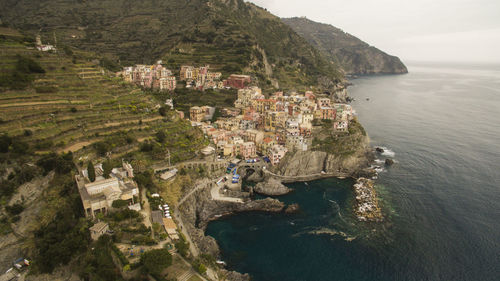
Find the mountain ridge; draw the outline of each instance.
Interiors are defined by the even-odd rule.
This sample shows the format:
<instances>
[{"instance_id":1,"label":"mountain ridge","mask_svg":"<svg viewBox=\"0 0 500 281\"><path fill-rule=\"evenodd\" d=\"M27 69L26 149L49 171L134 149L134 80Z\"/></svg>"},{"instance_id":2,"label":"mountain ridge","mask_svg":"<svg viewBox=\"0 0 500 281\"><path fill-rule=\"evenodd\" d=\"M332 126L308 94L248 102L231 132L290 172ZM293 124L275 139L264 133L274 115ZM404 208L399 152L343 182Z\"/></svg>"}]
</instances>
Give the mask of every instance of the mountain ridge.
<instances>
[{"instance_id":1,"label":"mountain ridge","mask_svg":"<svg viewBox=\"0 0 500 281\"><path fill-rule=\"evenodd\" d=\"M41 33L44 40L55 41L55 36L60 45L68 45L101 54L118 66L130 65L137 63L150 63L162 58L171 69L176 69L182 64L209 64L226 75L233 73L243 73L252 75L258 79L260 87L294 89L306 86L317 85L320 78L328 78L335 86L343 81L343 75L339 66L334 64L278 18L260 7L242 0L193 0L189 1L175 0L156 1L94 0L81 1L67 0L40 0L36 1L20 0L0 0L1 9L0 17L4 23L33 35Z\"/></svg>"},{"instance_id":2,"label":"mountain ridge","mask_svg":"<svg viewBox=\"0 0 500 281\"><path fill-rule=\"evenodd\" d=\"M347 74L402 74L408 72L407 68L398 57L390 55L370 45L356 37L332 25L316 22L303 17L294 17L292 18L282 18L283 23L284 22L332 61L340 65Z\"/></svg>"}]
</instances>

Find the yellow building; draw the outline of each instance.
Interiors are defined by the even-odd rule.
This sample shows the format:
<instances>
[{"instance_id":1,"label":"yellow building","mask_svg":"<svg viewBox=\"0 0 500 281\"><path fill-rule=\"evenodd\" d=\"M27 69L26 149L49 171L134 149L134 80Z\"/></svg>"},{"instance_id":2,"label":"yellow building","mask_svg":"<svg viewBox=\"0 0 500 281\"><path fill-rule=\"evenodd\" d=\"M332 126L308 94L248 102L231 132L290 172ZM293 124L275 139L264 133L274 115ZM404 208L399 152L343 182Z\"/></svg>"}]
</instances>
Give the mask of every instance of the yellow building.
<instances>
[{"instance_id":1,"label":"yellow building","mask_svg":"<svg viewBox=\"0 0 500 281\"><path fill-rule=\"evenodd\" d=\"M205 111L201 108L197 106L190 108L190 120L194 122L202 122L205 117Z\"/></svg>"}]
</instances>

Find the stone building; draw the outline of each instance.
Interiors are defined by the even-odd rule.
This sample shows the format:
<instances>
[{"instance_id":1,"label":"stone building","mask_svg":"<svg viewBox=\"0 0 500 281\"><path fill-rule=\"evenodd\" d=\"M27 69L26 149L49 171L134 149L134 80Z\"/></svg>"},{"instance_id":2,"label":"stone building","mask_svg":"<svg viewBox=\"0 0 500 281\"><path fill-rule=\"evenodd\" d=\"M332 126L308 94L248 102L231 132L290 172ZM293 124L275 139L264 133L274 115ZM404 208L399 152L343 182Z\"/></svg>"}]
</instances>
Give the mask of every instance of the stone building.
<instances>
[{"instance_id":1,"label":"stone building","mask_svg":"<svg viewBox=\"0 0 500 281\"><path fill-rule=\"evenodd\" d=\"M114 168L107 179L103 177L102 165L96 165L96 178L93 183L89 179L87 170L82 170L80 174L76 175L75 178L83 205L86 217L95 219L97 214L102 213L106 214L112 206L113 201L118 200L134 201L133 197L138 196L139 192L138 186L133 180L134 175L132 167L129 163L123 162L121 168Z\"/></svg>"}]
</instances>

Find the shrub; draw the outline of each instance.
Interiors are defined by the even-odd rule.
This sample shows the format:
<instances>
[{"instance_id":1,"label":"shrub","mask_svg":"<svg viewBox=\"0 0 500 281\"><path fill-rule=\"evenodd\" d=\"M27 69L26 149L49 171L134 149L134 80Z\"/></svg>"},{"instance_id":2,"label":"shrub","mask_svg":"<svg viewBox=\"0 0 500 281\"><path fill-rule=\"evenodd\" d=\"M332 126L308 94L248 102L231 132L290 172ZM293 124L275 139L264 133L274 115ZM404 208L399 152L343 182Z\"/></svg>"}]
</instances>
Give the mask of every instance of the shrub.
<instances>
[{"instance_id":1,"label":"shrub","mask_svg":"<svg viewBox=\"0 0 500 281\"><path fill-rule=\"evenodd\" d=\"M68 56L72 56L73 54L73 52L69 46L65 45L63 48L64 53Z\"/></svg>"},{"instance_id":2,"label":"shrub","mask_svg":"<svg viewBox=\"0 0 500 281\"><path fill-rule=\"evenodd\" d=\"M77 109L74 107L73 106L70 110L70 112L75 113L77 112Z\"/></svg>"},{"instance_id":3,"label":"shrub","mask_svg":"<svg viewBox=\"0 0 500 281\"><path fill-rule=\"evenodd\" d=\"M143 253L140 259L144 269L144 271L154 276L162 274L160 273L172 264L172 257L168 250L164 249L156 249Z\"/></svg>"},{"instance_id":4,"label":"shrub","mask_svg":"<svg viewBox=\"0 0 500 281\"><path fill-rule=\"evenodd\" d=\"M141 152L151 152L153 149L153 144L152 144L149 142L145 142L141 144L141 149L140 147Z\"/></svg>"},{"instance_id":5,"label":"shrub","mask_svg":"<svg viewBox=\"0 0 500 281\"><path fill-rule=\"evenodd\" d=\"M15 153L20 154L26 154L28 153L30 148L28 143L18 140L16 140L16 141L12 143L11 148L10 150Z\"/></svg>"},{"instance_id":6,"label":"shrub","mask_svg":"<svg viewBox=\"0 0 500 281\"><path fill-rule=\"evenodd\" d=\"M108 143L101 141L96 143L95 144L94 146L97 152L100 156L104 156L111 150L111 146Z\"/></svg>"},{"instance_id":7,"label":"shrub","mask_svg":"<svg viewBox=\"0 0 500 281\"><path fill-rule=\"evenodd\" d=\"M162 130L161 130L156 133L157 142L158 141L160 143L164 143L167 137L166 133Z\"/></svg>"},{"instance_id":8,"label":"shrub","mask_svg":"<svg viewBox=\"0 0 500 281\"><path fill-rule=\"evenodd\" d=\"M16 55L17 60L16 69L21 72L24 73L45 73L45 70L35 61L29 58L21 56L22 55Z\"/></svg>"},{"instance_id":9,"label":"shrub","mask_svg":"<svg viewBox=\"0 0 500 281\"><path fill-rule=\"evenodd\" d=\"M53 86L39 86L34 88L37 93L54 93L58 92L58 88Z\"/></svg>"},{"instance_id":10,"label":"shrub","mask_svg":"<svg viewBox=\"0 0 500 281\"><path fill-rule=\"evenodd\" d=\"M189 244L185 239L185 238L181 233L180 238L175 244L175 246L181 256L186 258L189 252Z\"/></svg>"},{"instance_id":11,"label":"shrub","mask_svg":"<svg viewBox=\"0 0 500 281\"><path fill-rule=\"evenodd\" d=\"M163 107L160 107L159 112L160 115L162 116L166 116L167 114L167 110L165 106L161 106Z\"/></svg>"},{"instance_id":12,"label":"shrub","mask_svg":"<svg viewBox=\"0 0 500 281\"><path fill-rule=\"evenodd\" d=\"M39 159L36 163L38 167L43 168L45 176L49 171L55 170L59 174L64 174L68 173L72 170L74 166L73 161L73 154L70 152L59 155L55 153L46 154Z\"/></svg>"},{"instance_id":13,"label":"shrub","mask_svg":"<svg viewBox=\"0 0 500 281\"><path fill-rule=\"evenodd\" d=\"M116 200L112 202L112 207L115 208L119 209L120 208L124 207L128 205L128 201L126 200Z\"/></svg>"},{"instance_id":14,"label":"shrub","mask_svg":"<svg viewBox=\"0 0 500 281\"><path fill-rule=\"evenodd\" d=\"M136 211L132 210L131 210L127 208L116 212L114 212L110 215L111 219L118 222L128 219L133 219L138 218L140 217L140 213Z\"/></svg>"},{"instance_id":15,"label":"shrub","mask_svg":"<svg viewBox=\"0 0 500 281\"><path fill-rule=\"evenodd\" d=\"M4 134L0 136L0 152L7 153L9 150L9 148L12 143L12 138L7 135L8 134Z\"/></svg>"}]
</instances>

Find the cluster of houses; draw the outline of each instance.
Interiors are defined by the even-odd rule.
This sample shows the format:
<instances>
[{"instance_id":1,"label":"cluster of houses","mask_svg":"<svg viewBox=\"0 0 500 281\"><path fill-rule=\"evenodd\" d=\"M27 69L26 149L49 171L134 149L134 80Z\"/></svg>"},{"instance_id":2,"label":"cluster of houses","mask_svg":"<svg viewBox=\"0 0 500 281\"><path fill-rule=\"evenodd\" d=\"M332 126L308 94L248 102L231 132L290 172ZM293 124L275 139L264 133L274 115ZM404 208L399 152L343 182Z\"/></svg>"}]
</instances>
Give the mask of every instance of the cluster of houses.
<instances>
[{"instance_id":1,"label":"cluster of houses","mask_svg":"<svg viewBox=\"0 0 500 281\"><path fill-rule=\"evenodd\" d=\"M194 126L199 126L215 145L217 154L227 157L239 156L245 159L255 158L258 154L267 156L273 165L278 164L288 151L307 151L312 143L312 131L315 120L330 120L334 130L339 133L348 131L349 121L353 119L354 113L351 105L333 103L330 98L317 98L313 92L307 92L303 94L293 93L286 95L282 92L277 92L267 99L259 87L247 87L238 91L238 98L235 103L235 108L220 110L223 117L213 123L209 122L211 118L210 112L215 109L208 107L193 107L190 111L190 120Z\"/></svg>"},{"instance_id":2,"label":"cluster of houses","mask_svg":"<svg viewBox=\"0 0 500 281\"><path fill-rule=\"evenodd\" d=\"M173 74L173 72L162 65L162 61L158 61L155 65L137 65L130 67L124 67L122 71L117 73L117 76L123 77L126 82L137 84L137 85L147 89L168 90L173 91L177 86L177 82L176 78Z\"/></svg>"},{"instance_id":3,"label":"cluster of houses","mask_svg":"<svg viewBox=\"0 0 500 281\"><path fill-rule=\"evenodd\" d=\"M240 75L232 74L226 79L222 81L222 73L209 71L211 66L207 65L200 67L196 67L189 65L184 65L180 67L179 77L180 81L185 81L187 88L192 88L197 90L216 89L230 88L243 89L249 85L252 80L250 76L246 75ZM128 67L124 67L122 71L116 73L117 76L123 77L125 81L136 84L141 87L149 89L154 89L162 91L166 90L171 91L177 87L177 80L173 72L162 65L162 60L153 65L137 65Z\"/></svg>"},{"instance_id":4,"label":"cluster of houses","mask_svg":"<svg viewBox=\"0 0 500 281\"><path fill-rule=\"evenodd\" d=\"M180 73L180 81L186 81L186 88L194 88L199 90L212 89L220 89L224 88L224 84L221 80L223 74L219 72L213 72L209 71L210 67L211 66L207 65L202 67L197 67L187 65L181 66Z\"/></svg>"},{"instance_id":5,"label":"cluster of houses","mask_svg":"<svg viewBox=\"0 0 500 281\"><path fill-rule=\"evenodd\" d=\"M112 207L114 201L121 200L130 202L128 208L134 210L139 211L141 208L139 203L134 202L134 196L139 196L139 189L134 179L134 172L132 167L128 162L123 162L121 167L117 168L113 168L109 175L104 175L102 164L95 165L95 180L92 182L89 177L88 169L83 169L75 178L83 205L85 217L95 219L99 213L107 214Z\"/></svg>"}]
</instances>

